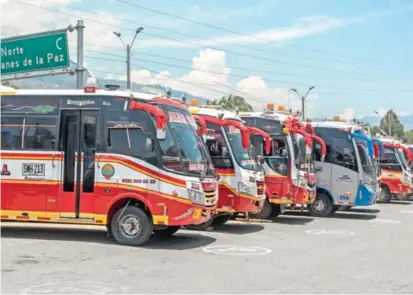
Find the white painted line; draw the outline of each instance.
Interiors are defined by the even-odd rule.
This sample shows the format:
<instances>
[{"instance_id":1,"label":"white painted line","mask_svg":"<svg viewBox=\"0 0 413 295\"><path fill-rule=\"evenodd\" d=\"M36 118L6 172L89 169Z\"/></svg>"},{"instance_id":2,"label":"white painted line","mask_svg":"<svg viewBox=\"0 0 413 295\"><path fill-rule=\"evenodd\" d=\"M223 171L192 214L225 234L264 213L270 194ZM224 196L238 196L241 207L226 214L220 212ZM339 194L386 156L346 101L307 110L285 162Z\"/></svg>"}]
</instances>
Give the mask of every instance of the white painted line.
<instances>
[{"instance_id":1,"label":"white painted line","mask_svg":"<svg viewBox=\"0 0 413 295\"><path fill-rule=\"evenodd\" d=\"M328 234L335 235L345 235L349 236L351 235L355 235L355 233L354 232L339 230L307 230L306 232L307 234L318 235Z\"/></svg>"},{"instance_id":2,"label":"white painted line","mask_svg":"<svg viewBox=\"0 0 413 295\"><path fill-rule=\"evenodd\" d=\"M382 219L375 218L377 219L373 219L366 222L370 222L373 223L388 224L399 224L402 222L398 220Z\"/></svg>"},{"instance_id":3,"label":"white painted line","mask_svg":"<svg viewBox=\"0 0 413 295\"><path fill-rule=\"evenodd\" d=\"M209 253L222 255L237 256L263 255L271 253L272 251L271 249L259 247L251 246L246 246L226 245L223 245L219 246L212 246L204 247L202 250L205 252Z\"/></svg>"},{"instance_id":4,"label":"white painted line","mask_svg":"<svg viewBox=\"0 0 413 295\"><path fill-rule=\"evenodd\" d=\"M114 288L112 284L100 282L81 282L75 281L73 282L54 282L31 286L20 291L20 294L106 294L127 293L128 289L121 287Z\"/></svg>"},{"instance_id":5,"label":"white painted line","mask_svg":"<svg viewBox=\"0 0 413 295\"><path fill-rule=\"evenodd\" d=\"M413 210L402 210L401 213L412 214L413 214Z\"/></svg>"}]
</instances>

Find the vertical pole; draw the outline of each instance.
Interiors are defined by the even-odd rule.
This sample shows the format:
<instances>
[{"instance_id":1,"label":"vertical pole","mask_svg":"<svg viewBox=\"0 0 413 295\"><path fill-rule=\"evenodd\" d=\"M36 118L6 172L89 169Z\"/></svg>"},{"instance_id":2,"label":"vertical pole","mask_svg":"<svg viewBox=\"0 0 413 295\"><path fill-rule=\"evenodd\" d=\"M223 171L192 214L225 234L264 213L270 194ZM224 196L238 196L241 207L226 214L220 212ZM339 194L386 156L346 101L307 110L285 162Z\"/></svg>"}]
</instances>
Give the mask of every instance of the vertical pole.
<instances>
[{"instance_id":1,"label":"vertical pole","mask_svg":"<svg viewBox=\"0 0 413 295\"><path fill-rule=\"evenodd\" d=\"M84 43L84 30L85 26L84 25L83 20L79 20L78 19L76 28L77 30L77 66L76 70L77 80L77 88L82 90L83 86L83 76L84 70L83 63Z\"/></svg>"},{"instance_id":2,"label":"vertical pole","mask_svg":"<svg viewBox=\"0 0 413 295\"><path fill-rule=\"evenodd\" d=\"M302 96L302 118L303 122L305 119L305 98L306 97Z\"/></svg>"},{"instance_id":3,"label":"vertical pole","mask_svg":"<svg viewBox=\"0 0 413 295\"><path fill-rule=\"evenodd\" d=\"M127 61L126 59L127 67L127 89L130 90L131 90L131 73L130 69L131 57L131 48L129 44L126 46L127 56Z\"/></svg>"}]
</instances>

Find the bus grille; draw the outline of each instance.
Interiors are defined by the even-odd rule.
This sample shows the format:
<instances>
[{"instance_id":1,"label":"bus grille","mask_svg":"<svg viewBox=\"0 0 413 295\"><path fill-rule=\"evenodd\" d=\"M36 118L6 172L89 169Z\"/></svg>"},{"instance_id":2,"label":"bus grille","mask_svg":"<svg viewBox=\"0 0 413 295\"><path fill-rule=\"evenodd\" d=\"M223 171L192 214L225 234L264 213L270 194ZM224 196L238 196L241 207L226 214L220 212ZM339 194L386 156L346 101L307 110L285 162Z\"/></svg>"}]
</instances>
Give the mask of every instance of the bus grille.
<instances>
[{"instance_id":1,"label":"bus grille","mask_svg":"<svg viewBox=\"0 0 413 295\"><path fill-rule=\"evenodd\" d=\"M257 193L258 195L262 195L264 194L265 186L264 184L266 183L263 181L256 181L257 189Z\"/></svg>"},{"instance_id":2,"label":"bus grille","mask_svg":"<svg viewBox=\"0 0 413 295\"><path fill-rule=\"evenodd\" d=\"M216 195L216 191L215 190L213 191L204 191L205 199L205 203L206 201L207 206L211 206L216 204L217 199Z\"/></svg>"}]
</instances>

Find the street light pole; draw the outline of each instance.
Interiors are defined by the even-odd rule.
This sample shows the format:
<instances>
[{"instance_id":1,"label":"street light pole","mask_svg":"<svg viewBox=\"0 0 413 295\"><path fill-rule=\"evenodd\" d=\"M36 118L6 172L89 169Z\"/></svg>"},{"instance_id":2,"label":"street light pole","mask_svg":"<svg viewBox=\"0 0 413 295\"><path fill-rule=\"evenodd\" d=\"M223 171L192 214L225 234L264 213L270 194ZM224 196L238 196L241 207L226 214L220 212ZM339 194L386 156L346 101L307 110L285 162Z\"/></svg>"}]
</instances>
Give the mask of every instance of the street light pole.
<instances>
[{"instance_id":1,"label":"street light pole","mask_svg":"<svg viewBox=\"0 0 413 295\"><path fill-rule=\"evenodd\" d=\"M302 119L304 122L305 118L305 101L307 97L311 90L312 90L316 87L314 86L310 86L305 96L301 96L302 108ZM298 96L299 98L300 96L298 92L297 89L293 88L291 90L295 92Z\"/></svg>"},{"instance_id":2,"label":"street light pole","mask_svg":"<svg viewBox=\"0 0 413 295\"><path fill-rule=\"evenodd\" d=\"M125 48L126 46L126 58L127 70L126 68L127 74L127 89L130 90L131 90L131 49L133 45L137 35L144 29L143 27L139 27L135 32L134 38L133 39L130 45L128 43L125 47L125 45L121 37L121 33L117 32L113 32L115 36L117 36L120 40L122 43Z\"/></svg>"}]
</instances>

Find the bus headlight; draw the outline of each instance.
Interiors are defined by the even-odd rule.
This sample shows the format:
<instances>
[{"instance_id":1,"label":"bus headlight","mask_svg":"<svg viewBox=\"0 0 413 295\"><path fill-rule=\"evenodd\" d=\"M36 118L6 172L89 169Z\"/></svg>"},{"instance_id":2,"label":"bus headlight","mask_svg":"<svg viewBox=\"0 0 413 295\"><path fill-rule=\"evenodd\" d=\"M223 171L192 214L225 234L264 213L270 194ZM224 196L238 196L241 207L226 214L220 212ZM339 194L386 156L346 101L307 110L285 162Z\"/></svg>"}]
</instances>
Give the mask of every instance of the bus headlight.
<instances>
[{"instance_id":1,"label":"bus headlight","mask_svg":"<svg viewBox=\"0 0 413 295\"><path fill-rule=\"evenodd\" d=\"M191 201L198 204L204 204L204 193L195 190L189 189L188 190L188 196Z\"/></svg>"},{"instance_id":2,"label":"bus headlight","mask_svg":"<svg viewBox=\"0 0 413 295\"><path fill-rule=\"evenodd\" d=\"M255 196L256 194L256 188L252 186L246 185L246 184L242 182L238 182L238 190L240 193L244 193L251 196Z\"/></svg>"}]
</instances>

